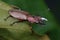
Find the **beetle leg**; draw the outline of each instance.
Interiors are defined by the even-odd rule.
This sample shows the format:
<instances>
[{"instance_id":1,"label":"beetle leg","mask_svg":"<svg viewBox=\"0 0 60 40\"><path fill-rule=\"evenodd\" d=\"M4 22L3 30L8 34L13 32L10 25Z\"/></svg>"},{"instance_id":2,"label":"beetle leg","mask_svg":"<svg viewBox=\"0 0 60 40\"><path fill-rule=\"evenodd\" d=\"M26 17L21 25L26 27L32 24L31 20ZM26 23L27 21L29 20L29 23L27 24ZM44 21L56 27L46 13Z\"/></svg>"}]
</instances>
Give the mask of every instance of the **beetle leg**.
<instances>
[{"instance_id":1,"label":"beetle leg","mask_svg":"<svg viewBox=\"0 0 60 40\"><path fill-rule=\"evenodd\" d=\"M34 31L33 32L32 27L30 23L29 22L30 27L29 25L31 31L31 35L33 35Z\"/></svg>"},{"instance_id":2,"label":"beetle leg","mask_svg":"<svg viewBox=\"0 0 60 40\"><path fill-rule=\"evenodd\" d=\"M6 21L9 17L13 17L10 15L4 19Z\"/></svg>"},{"instance_id":3,"label":"beetle leg","mask_svg":"<svg viewBox=\"0 0 60 40\"><path fill-rule=\"evenodd\" d=\"M16 23L19 23L21 21L16 21L11 24L9 25L12 26Z\"/></svg>"},{"instance_id":4,"label":"beetle leg","mask_svg":"<svg viewBox=\"0 0 60 40\"><path fill-rule=\"evenodd\" d=\"M12 5L10 6L14 9L20 10L19 7Z\"/></svg>"},{"instance_id":5,"label":"beetle leg","mask_svg":"<svg viewBox=\"0 0 60 40\"><path fill-rule=\"evenodd\" d=\"M34 32L33 31L31 27L31 34L33 35Z\"/></svg>"},{"instance_id":6,"label":"beetle leg","mask_svg":"<svg viewBox=\"0 0 60 40\"><path fill-rule=\"evenodd\" d=\"M22 22L20 21L16 21L10 24L10 26L12 26L16 23Z\"/></svg>"},{"instance_id":7,"label":"beetle leg","mask_svg":"<svg viewBox=\"0 0 60 40\"><path fill-rule=\"evenodd\" d=\"M34 34L34 30L33 32L32 27L30 27L31 33L32 36Z\"/></svg>"}]
</instances>

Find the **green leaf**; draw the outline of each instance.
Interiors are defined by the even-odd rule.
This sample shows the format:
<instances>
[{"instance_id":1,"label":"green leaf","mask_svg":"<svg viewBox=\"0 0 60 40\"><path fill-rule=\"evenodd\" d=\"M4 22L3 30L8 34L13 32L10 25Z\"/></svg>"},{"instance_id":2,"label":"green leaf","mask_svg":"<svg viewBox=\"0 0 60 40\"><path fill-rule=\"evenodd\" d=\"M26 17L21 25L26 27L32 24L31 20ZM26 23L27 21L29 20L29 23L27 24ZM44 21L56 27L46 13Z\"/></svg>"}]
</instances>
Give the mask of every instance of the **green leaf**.
<instances>
[{"instance_id":1,"label":"green leaf","mask_svg":"<svg viewBox=\"0 0 60 40\"><path fill-rule=\"evenodd\" d=\"M7 0L9 1L3 0L5 2L9 4L15 5L21 8L21 9L29 12L33 15L37 15L42 16L48 19L48 20L47 24L43 26L35 24L32 25L34 31L40 35L42 35L48 31L49 30L51 30L56 27L56 23L54 17L51 12L50 13L46 5L43 0L36 0L38 1L34 0L35 1L31 0Z\"/></svg>"},{"instance_id":2,"label":"green leaf","mask_svg":"<svg viewBox=\"0 0 60 40\"><path fill-rule=\"evenodd\" d=\"M54 15L52 15L52 13L48 9L47 5L45 3L44 0L8 0L8 1L7 0L1 0L7 3L7 4L9 4L9 5L15 5L15 6L18 6L20 9L30 12L30 14L32 14L32 15L38 15L47 18L48 19L48 22L46 23L46 25L39 25L39 24L31 24L32 28L35 33L39 35L43 35L49 31L50 31L54 29L57 27L57 24L54 17ZM3 28L6 28L13 33L13 37L14 35L17 36L17 39L21 37L19 36L22 31L21 30L23 30L24 33L27 30L29 31L28 27L29 25L26 24L25 22L24 23L15 24L14 26L11 27L11 26L8 25L14 21L17 21L15 19L12 19L12 18L8 19L9 21L7 21L5 22L5 21L3 21L3 18L7 17L10 14L7 14L8 9L10 9L10 7L8 6L8 7L6 7L6 9L4 7L3 8L2 7L0 8L0 14L1 16L0 17L1 18L1 21L0 21L1 24L0 25ZM31 40L36 40L37 38L35 39L35 37L31 39L30 35L29 37ZM25 40L27 40L26 38L28 38L27 37L23 39L21 38L23 40L25 39ZM26 36L26 34L22 34ZM16 33L16 31L19 31ZM14 38L16 38L15 36ZM5 3L4 3L5 6ZM7 9L7 10L6 10ZM2 17L2 18L1 17ZM10 28L11 28L11 29ZM26 28L27 28L27 29ZM29 40L29 39L28 40Z\"/></svg>"},{"instance_id":3,"label":"green leaf","mask_svg":"<svg viewBox=\"0 0 60 40\"><path fill-rule=\"evenodd\" d=\"M4 2L0 1L0 40L35 40L39 39L35 37L37 36L32 36L30 30L29 25L24 22L19 23L15 24L12 26L9 25L15 21L18 21L16 19L12 18L10 18L6 21L3 20L9 15L8 12L8 11L11 7L7 4Z\"/></svg>"}]
</instances>

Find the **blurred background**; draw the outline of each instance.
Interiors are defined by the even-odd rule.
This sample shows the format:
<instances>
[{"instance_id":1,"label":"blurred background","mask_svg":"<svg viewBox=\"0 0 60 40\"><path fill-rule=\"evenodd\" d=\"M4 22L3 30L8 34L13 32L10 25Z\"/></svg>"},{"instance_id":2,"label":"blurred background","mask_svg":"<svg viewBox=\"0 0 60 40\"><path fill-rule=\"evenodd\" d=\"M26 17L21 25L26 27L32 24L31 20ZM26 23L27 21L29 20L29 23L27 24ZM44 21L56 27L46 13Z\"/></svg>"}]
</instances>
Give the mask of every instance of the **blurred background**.
<instances>
[{"instance_id":1,"label":"blurred background","mask_svg":"<svg viewBox=\"0 0 60 40\"><path fill-rule=\"evenodd\" d=\"M60 22L60 17L59 19L60 15L60 10L59 12L60 7L59 9L60 5L58 4L60 4L59 0L0 0L0 40L60 40L60 24L59 26ZM9 25L15 21L17 21L17 19L10 18L6 21L4 21L4 17L5 18L9 15L8 12L8 11L11 7L11 5L14 5L20 8L20 9L28 12L32 15L37 15L42 16L48 19L48 23L47 21L46 25L42 26L38 24L34 24L28 25L30 23L26 22L23 22L15 24L12 26ZM32 25L32 28L35 33L36 34L31 35L30 25L31 27Z\"/></svg>"},{"instance_id":2,"label":"blurred background","mask_svg":"<svg viewBox=\"0 0 60 40\"><path fill-rule=\"evenodd\" d=\"M60 12L59 11L60 7L59 9L60 5L59 6L60 2L59 0L45 0L46 3L51 10L49 11L53 12L53 14L56 18L56 19L60 25L60 20L59 22L60 18Z\"/></svg>"}]
</instances>

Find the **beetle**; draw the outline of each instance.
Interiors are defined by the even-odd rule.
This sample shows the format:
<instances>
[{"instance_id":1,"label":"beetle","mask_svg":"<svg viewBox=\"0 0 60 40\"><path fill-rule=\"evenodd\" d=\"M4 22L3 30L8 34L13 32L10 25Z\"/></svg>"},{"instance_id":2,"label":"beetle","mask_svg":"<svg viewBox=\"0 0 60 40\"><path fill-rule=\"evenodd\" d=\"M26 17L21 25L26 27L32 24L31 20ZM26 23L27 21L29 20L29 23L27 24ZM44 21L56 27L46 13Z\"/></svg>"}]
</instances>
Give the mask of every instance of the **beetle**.
<instances>
[{"instance_id":1,"label":"beetle","mask_svg":"<svg viewBox=\"0 0 60 40\"><path fill-rule=\"evenodd\" d=\"M15 6L12 6L12 10L11 8L8 12L10 14L7 18L3 19L6 20L10 17L12 17L17 19L19 20L14 22L10 25L12 25L19 22L26 21L30 22L31 23L36 23L41 25L45 25L45 22L48 21L46 18L38 16L34 16L32 15L28 12L22 10Z\"/></svg>"},{"instance_id":2,"label":"beetle","mask_svg":"<svg viewBox=\"0 0 60 40\"><path fill-rule=\"evenodd\" d=\"M11 8L8 12L10 15L4 19L5 21L10 17L18 19L18 21L16 21L9 25L11 26L16 23L22 22L23 21L27 21L31 23L37 23L35 24L45 25L46 23L45 22L49 21L45 18L40 16L34 16L32 15L28 12L22 10L15 6L12 6L12 10ZM33 35L34 32L34 30L33 32L32 27L30 27L30 28L32 32Z\"/></svg>"}]
</instances>

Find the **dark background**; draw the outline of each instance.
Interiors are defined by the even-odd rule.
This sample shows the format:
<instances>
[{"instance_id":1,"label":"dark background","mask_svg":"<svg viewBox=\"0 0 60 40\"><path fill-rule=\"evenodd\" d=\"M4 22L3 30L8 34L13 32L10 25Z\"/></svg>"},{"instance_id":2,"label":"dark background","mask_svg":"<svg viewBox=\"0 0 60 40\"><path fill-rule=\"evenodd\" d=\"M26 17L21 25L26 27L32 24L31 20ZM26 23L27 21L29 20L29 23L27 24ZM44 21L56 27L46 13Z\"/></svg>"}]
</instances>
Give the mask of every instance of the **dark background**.
<instances>
[{"instance_id":1,"label":"dark background","mask_svg":"<svg viewBox=\"0 0 60 40\"><path fill-rule=\"evenodd\" d=\"M60 0L45 0L45 1L48 6L48 8L52 9L50 10L55 17L59 25L60 23ZM50 32L49 35L51 39L52 40L60 40L60 28L57 28L57 29Z\"/></svg>"},{"instance_id":2,"label":"dark background","mask_svg":"<svg viewBox=\"0 0 60 40\"><path fill-rule=\"evenodd\" d=\"M53 14L60 25L60 0L45 0L45 1L48 6L49 9L50 7L50 11L54 13Z\"/></svg>"}]
</instances>

